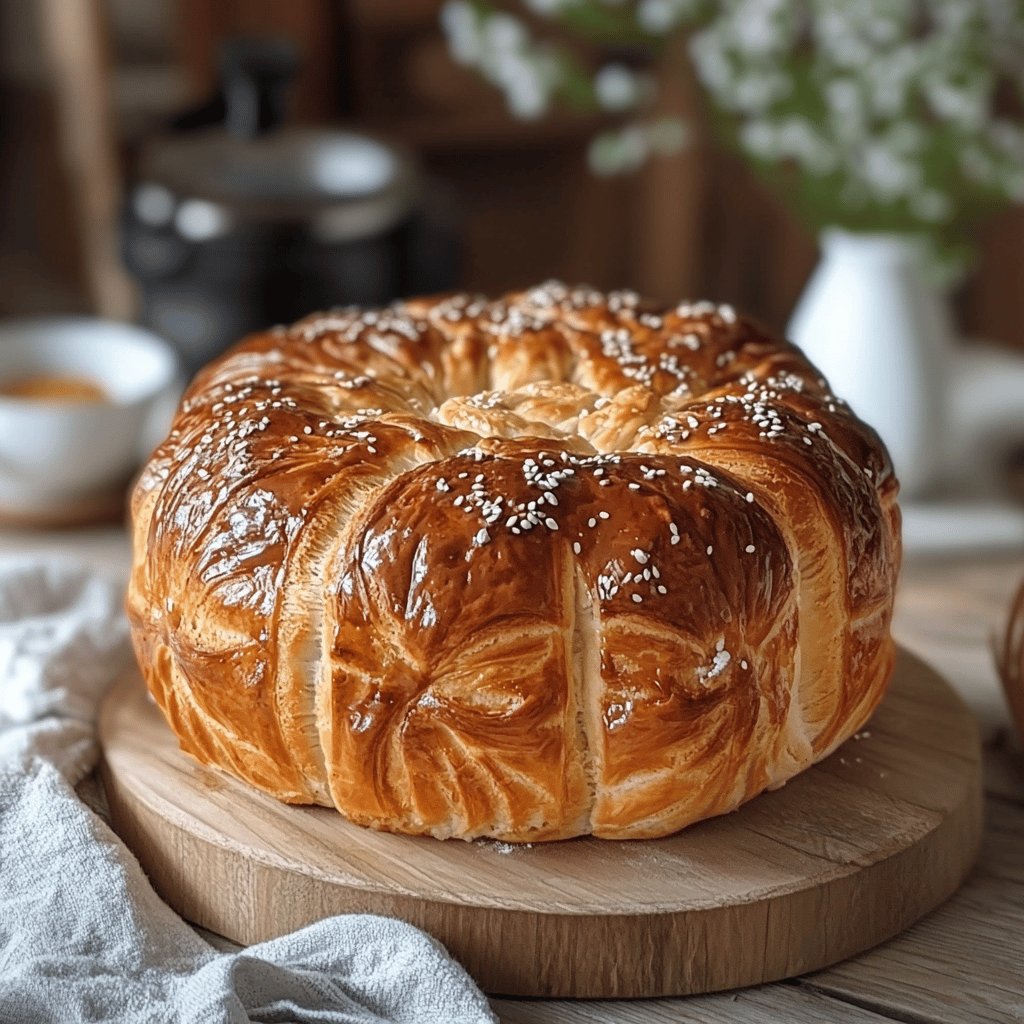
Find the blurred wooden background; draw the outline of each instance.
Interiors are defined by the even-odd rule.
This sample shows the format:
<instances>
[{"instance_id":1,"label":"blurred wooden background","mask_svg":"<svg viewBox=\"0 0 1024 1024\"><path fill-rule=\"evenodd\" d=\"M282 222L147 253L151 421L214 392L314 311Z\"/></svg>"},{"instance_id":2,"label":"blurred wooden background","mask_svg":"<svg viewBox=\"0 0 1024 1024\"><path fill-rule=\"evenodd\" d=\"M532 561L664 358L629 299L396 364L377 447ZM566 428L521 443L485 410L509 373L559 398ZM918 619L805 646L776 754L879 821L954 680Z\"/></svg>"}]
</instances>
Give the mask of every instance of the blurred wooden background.
<instances>
[{"instance_id":1,"label":"blurred wooden background","mask_svg":"<svg viewBox=\"0 0 1024 1024\"><path fill-rule=\"evenodd\" d=\"M426 166L457 198L467 253L463 285L492 293L552 276L604 287L627 286L666 300L695 295L732 302L782 328L816 258L815 240L738 161L707 142L699 99L678 61L665 70L668 104L689 114L697 128L695 142L677 157L658 159L637 175L609 180L594 179L584 167L584 146L595 125L561 114L528 125L511 120L494 90L452 62L436 23L441 0L42 0L0 0L0 313L104 308L114 312L130 312L130 294L116 261L116 223L111 222L123 175L140 140L160 129L175 114L210 95L220 41L236 34L282 35L298 43L305 61L291 98L292 121L348 122L398 138L418 150ZM986 227L975 271L956 296L962 330L1024 348L1024 210L1006 211Z\"/></svg>"}]
</instances>

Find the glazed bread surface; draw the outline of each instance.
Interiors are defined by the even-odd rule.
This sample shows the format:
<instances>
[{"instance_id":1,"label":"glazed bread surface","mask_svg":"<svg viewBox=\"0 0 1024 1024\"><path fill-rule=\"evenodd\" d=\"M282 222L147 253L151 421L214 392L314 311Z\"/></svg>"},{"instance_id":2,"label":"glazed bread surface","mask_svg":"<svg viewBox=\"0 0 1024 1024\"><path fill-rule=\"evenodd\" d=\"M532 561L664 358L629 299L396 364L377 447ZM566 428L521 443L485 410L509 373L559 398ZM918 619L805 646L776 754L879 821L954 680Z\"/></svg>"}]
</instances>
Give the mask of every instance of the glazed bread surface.
<instances>
[{"instance_id":1,"label":"glazed bread surface","mask_svg":"<svg viewBox=\"0 0 1024 1024\"><path fill-rule=\"evenodd\" d=\"M332 311L246 339L198 375L133 493L134 558L127 604L144 679L186 751L285 801L329 805L360 825L404 833L531 842L591 834L610 839L657 837L736 807L829 754L863 725L881 698L894 661L890 624L900 550L896 479L880 439L841 403L799 351L724 307L704 302L654 309L631 292L602 293L551 283L495 301L463 295L407 301L380 311Z\"/></svg>"}]
</instances>

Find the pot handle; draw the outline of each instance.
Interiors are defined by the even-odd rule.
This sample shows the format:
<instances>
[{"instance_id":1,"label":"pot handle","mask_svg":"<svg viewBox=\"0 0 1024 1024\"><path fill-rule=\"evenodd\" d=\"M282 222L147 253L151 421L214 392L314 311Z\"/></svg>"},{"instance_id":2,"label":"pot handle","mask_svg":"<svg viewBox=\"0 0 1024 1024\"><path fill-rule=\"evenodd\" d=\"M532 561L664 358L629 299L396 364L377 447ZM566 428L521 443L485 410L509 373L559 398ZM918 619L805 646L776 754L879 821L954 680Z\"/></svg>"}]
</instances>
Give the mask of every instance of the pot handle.
<instances>
[{"instance_id":1,"label":"pot handle","mask_svg":"<svg viewBox=\"0 0 1024 1024\"><path fill-rule=\"evenodd\" d=\"M296 46L287 40L278 38L236 38L224 43L220 61L226 109L225 126L228 133L237 137L253 137L276 129L284 120L286 91L300 65Z\"/></svg>"}]
</instances>

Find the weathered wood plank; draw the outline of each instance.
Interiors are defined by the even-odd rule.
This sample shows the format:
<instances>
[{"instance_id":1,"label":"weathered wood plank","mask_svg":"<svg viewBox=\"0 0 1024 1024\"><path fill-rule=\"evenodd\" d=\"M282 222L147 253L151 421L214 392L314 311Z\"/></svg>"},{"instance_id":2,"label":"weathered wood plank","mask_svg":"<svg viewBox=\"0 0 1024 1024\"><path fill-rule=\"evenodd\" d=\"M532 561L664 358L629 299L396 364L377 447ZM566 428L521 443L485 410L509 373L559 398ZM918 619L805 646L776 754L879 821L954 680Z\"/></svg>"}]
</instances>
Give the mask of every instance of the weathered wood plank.
<instances>
[{"instance_id":1,"label":"weathered wood plank","mask_svg":"<svg viewBox=\"0 0 1024 1024\"><path fill-rule=\"evenodd\" d=\"M997 798L1016 803L1024 808L1024 751L1014 737L1010 735L1008 726L985 747L983 764L984 770L983 782L986 793Z\"/></svg>"},{"instance_id":2,"label":"weathered wood plank","mask_svg":"<svg viewBox=\"0 0 1024 1024\"><path fill-rule=\"evenodd\" d=\"M997 798L987 801L987 830L979 866L960 891L948 902L899 937L863 955L802 979L802 986L909 1020L922 1019L950 1024L981 1022L1004 1024L1024 1021L1024 807Z\"/></svg>"},{"instance_id":3,"label":"weathered wood plank","mask_svg":"<svg viewBox=\"0 0 1024 1024\"><path fill-rule=\"evenodd\" d=\"M986 829L982 855L978 870L997 878L1002 878L1024 886L1024 805L997 797L991 797L986 802ZM1024 928L1019 938L1024 943ZM1022 959L1022 977L1024 977L1024 959ZM1020 910L1024 915L1024 906Z\"/></svg>"},{"instance_id":4,"label":"weathered wood plank","mask_svg":"<svg viewBox=\"0 0 1024 1024\"><path fill-rule=\"evenodd\" d=\"M776 1021L788 1024L882 1024L895 1019L815 992L784 983L736 992L690 998L635 1001L590 1001L492 1000L492 1006L504 1024L769 1024Z\"/></svg>"}]
</instances>

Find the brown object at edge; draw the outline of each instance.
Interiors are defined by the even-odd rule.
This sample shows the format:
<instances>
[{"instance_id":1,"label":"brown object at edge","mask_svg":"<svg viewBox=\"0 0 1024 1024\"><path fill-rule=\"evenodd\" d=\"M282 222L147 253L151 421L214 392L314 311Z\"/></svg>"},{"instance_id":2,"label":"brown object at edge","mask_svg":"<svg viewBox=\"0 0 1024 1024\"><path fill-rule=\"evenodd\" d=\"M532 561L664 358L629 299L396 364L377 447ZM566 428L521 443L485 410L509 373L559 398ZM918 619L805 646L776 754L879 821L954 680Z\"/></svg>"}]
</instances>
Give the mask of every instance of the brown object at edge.
<instances>
[{"instance_id":1,"label":"brown object at edge","mask_svg":"<svg viewBox=\"0 0 1024 1024\"><path fill-rule=\"evenodd\" d=\"M110 75L103 7L97 0L42 0L39 6L43 40L58 111L58 150L68 181L73 182L75 224L80 237L80 256L83 276L93 312L110 319L131 319L135 305L134 288L119 257L118 214L120 202L120 171L117 161L115 132L109 99Z\"/></svg>"},{"instance_id":2,"label":"brown object at edge","mask_svg":"<svg viewBox=\"0 0 1024 1024\"><path fill-rule=\"evenodd\" d=\"M101 711L102 775L115 828L135 853L162 896L186 918L243 943L258 942L340 912L373 912L401 917L437 936L488 992L531 996L630 997L697 993L755 984L811 971L861 952L897 934L951 895L975 861L981 833L980 749L976 722L954 692L933 670L902 650L889 692L864 733L778 791L761 796L736 812L663 839L609 843L589 838L511 849L500 844L408 837L359 828L328 809L289 807L185 756L133 670L115 687Z\"/></svg>"},{"instance_id":3,"label":"brown object at edge","mask_svg":"<svg viewBox=\"0 0 1024 1024\"><path fill-rule=\"evenodd\" d=\"M1022 583L1011 604L1007 622L1001 643L995 652L999 678L1016 728L1019 741L1024 744L1024 583Z\"/></svg>"}]
</instances>

